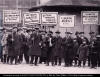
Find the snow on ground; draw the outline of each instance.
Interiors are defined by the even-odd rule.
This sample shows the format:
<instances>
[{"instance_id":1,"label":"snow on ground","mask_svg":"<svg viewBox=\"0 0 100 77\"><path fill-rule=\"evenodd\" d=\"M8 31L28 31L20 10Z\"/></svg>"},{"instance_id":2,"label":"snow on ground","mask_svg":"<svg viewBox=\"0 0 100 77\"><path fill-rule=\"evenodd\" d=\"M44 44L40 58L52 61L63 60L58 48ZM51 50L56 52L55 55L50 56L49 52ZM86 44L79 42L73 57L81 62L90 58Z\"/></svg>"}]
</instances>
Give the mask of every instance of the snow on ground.
<instances>
[{"instance_id":1,"label":"snow on ground","mask_svg":"<svg viewBox=\"0 0 100 77\"><path fill-rule=\"evenodd\" d=\"M90 69L90 67L84 67L86 68L80 67L81 68L77 67L64 67L64 64L61 65L63 66L53 66L49 65L51 66L47 66L44 64L39 64L39 66L33 66L35 65L31 66L29 65L31 64L27 64L23 63L18 65L14 65L4 64L0 63L0 74L100 74L100 67L99 67L96 69Z\"/></svg>"}]
</instances>

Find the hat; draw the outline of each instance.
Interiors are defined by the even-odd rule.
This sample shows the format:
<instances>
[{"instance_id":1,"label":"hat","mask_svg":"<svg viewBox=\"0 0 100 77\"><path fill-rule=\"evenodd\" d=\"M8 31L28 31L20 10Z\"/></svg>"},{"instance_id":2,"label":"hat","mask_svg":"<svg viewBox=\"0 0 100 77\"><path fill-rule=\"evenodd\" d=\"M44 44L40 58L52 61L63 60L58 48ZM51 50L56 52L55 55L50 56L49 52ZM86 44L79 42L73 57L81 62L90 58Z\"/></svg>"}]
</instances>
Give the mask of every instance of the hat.
<instances>
[{"instance_id":1,"label":"hat","mask_svg":"<svg viewBox=\"0 0 100 77\"><path fill-rule=\"evenodd\" d=\"M91 32L88 34L94 34L96 32Z\"/></svg>"},{"instance_id":2,"label":"hat","mask_svg":"<svg viewBox=\"0 0 100 77\"><path fill-rule=\"evenodd\" d=\"M65 32L65 34L72 34L72 32Z\"/></svg>"},{"instance_id":3,"label":"hat","mask_svg":"<svg viewBox=\"0 0 100 77\"><path fill-rule=\"evenodd\" d=\"M84 34L84 32L80 32L79 34Z\"/></svg>"},{"instance_id":4,"label":"hat","mask_svg":"<svg viewBox=\"0 0 100 77\"><path fill-rule=\"evenodd\" d=\"M58 30L54 33L60 34L60 31Z\"/></svg>"},{"instance_id":5,"label":"hat","mask_svg":"<svg viewBox=\"0 0 100 77\"><path fill-rule=\"evenodd\" d=\"M35 27L35 30L39 30L39 27Z\"/></svg>"},{"instance_id":6,"label":"hat","mask_svg":"<svg viewBox=\"0 0 100 77\"><path fill-rule=\"evenodd\" d=\"M19 27L13 27L13 29L14 29Z\"/></svg>"},{"instance_id":7,"label":"hat","mask_svg":"<svg viewBox=\"0 0 100 77\"><path fill-rule=\"evenodd\" d=\"M53 34L53 32L51 31L47 32L50 34Z\"/></svg>"},{"instance_id":8,"label":"hat","mask_svg":"<svg viewBox=\"0 0 100 77\"><path fill-rule=\"evenodd\" d=\"M27 33L31 31L32 30L28 30L26 31Z\"/></svg>"},{"instance_id":9,"label":"hat","mask_svg":"<svg viewBox=\"0 0 100 77\"><path fill-rule=\"evenodd\" d=\"M27 27L22 27L23 29L27 29Z\"/></svg>"},{"instance_id":10,"label":"hat","mask_svg":"<svg viewBox=\"0 0 100 77\"><path fill-rule=\"evenodd\" d=\"M76 31L75 35L80 34L78 33L80 32Z\"/></svg>"},{"instance_id":11,"label":"hat","mask_svg":"<svg viewBox=\"0 0 100 77\"><path fill-rule=\"evenodd\" d=\"M41 34L44 35L48 32L45 31L42 31Z\"/></svg>"}]
</instances>

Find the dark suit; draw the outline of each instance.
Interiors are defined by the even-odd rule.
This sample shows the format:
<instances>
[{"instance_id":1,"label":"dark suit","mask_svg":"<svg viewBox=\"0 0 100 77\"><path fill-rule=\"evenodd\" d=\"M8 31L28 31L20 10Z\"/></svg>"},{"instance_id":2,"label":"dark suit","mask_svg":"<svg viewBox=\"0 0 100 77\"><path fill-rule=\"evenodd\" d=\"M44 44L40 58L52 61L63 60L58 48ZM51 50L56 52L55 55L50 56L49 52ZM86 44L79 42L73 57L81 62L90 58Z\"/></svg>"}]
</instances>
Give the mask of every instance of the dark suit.
<instances>
[{"instance_id":1,"label":"dark suit","mask_svg":"<svg viewBox=\"0 0 100 77\"><path fill-rule=\"evenodd\" d=\"M65 66L71 66L72 65L73 57L73 52L74 54L73 50L73 46L74 44L73 43L73 39L71 37L67 38L66 37L62 40L66 41L64 43L64 56Z\"/></svg>"},{"instance_id":2,"label":"dark suit","mask_svg":"<svg viewBox=\"0 0 100 77\"><path fill-rule=\"evenodd\" d=\"M61 65L62 53L63 55L61 48L62 39L59 35L59 37L55 37L54 36L53 41L52 53L53 61L52 60L53 64L57 65L58 62L56 61L59 61L59 65Z\"/></svg>"},{"instance_id":3,"label":"dark suit","mask_svg":"<svg viewBox=\"0 0 100 77\"><path fill-rule=\"evenodd\" d=\"M38 58L41 56L41 46L39 45L41 42L41 35L40 34L36 35L38 34L32 34L29 40L29 54L31 57L31 62L29 63L33 64L34 57L35 59L35 65L37 65Z\"/></svg>"}]
</instances>

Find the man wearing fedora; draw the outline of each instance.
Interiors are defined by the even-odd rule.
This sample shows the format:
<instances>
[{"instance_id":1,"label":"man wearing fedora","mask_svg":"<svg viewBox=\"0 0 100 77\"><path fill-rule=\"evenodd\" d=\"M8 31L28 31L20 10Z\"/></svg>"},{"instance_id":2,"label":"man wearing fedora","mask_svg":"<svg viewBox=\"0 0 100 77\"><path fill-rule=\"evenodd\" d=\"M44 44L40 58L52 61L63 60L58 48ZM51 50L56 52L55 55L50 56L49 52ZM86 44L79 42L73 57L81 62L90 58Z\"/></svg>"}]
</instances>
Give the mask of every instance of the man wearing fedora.
<instances>
[{"instance_id":1,"label":"man wearing fedora","mask_svg":"<svg viewBox=\"0 0 100 77\"><path fill-rule=\"evenodd\" d=\"M52 54L52 58L53 56L52 60L52 64L55 65L59 65L60 66L61 65L62 53L61 47L62 39L60 36L60 31L58 30L54 33L56 33L56 35L53 40L55 41L53 41Z\"/></svg>"},{"instance_id":2,"label":"man wearing fedora","mask_svg":"<svg viewBox=\"0 0 100 77\"><path fill-rule=\"evenodd\" d=\"M72 33L73 32L65 32L66 35L64 39L63 38L64 42L64 55L65 67L68 66L66 67L72 66L73 56L73 44L74 46L72 35L71 37Z\"/></svg>"}]
</instances>

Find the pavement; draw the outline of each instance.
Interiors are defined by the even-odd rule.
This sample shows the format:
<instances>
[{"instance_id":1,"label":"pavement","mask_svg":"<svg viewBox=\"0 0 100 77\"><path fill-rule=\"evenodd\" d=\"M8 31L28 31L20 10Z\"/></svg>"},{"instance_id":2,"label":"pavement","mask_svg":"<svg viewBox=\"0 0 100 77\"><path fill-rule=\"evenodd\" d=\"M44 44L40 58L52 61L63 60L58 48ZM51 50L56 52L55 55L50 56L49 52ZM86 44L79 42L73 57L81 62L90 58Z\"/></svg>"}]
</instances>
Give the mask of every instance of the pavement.
<instances>
[{"instance_id":1,"label":"pavement","mask_svg":"<svg viewBox=\"0 0 100 77\"><path fill-rule=\"evenodd\" d=\"M69 67L64 67L64 63L63 62L61 66L53 66L49 65L51 66L47 66L44 64L38 64L38 66L33 66L35 65L31 66L30 64L27 64L24 62L21 64L16 65L4 64L0 62L0 74L100 74L100 67L97 67L97 69L90 69L90 67L85 66L87 67L73 67L75 66Z\"/></svg>"}]
</instances>

